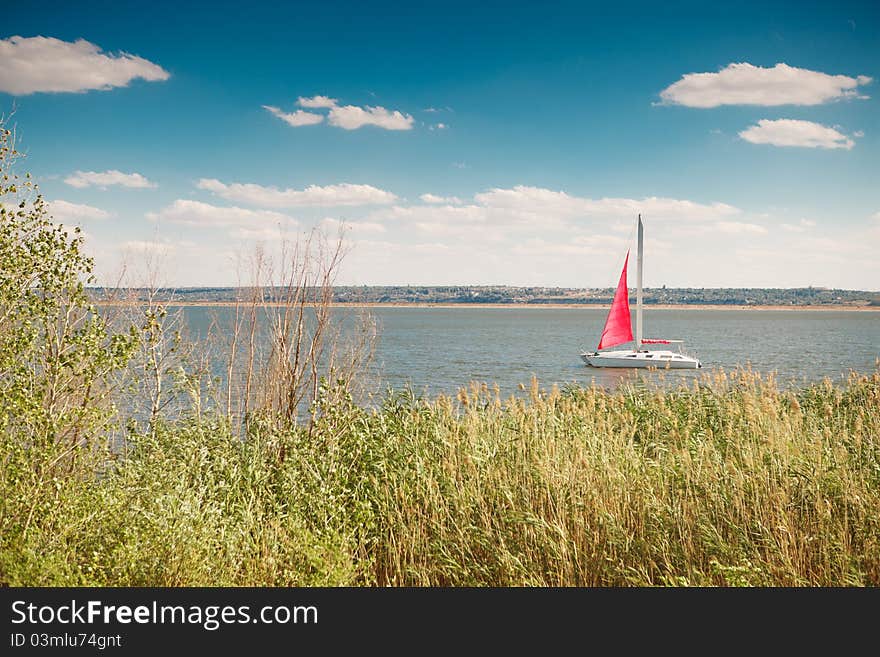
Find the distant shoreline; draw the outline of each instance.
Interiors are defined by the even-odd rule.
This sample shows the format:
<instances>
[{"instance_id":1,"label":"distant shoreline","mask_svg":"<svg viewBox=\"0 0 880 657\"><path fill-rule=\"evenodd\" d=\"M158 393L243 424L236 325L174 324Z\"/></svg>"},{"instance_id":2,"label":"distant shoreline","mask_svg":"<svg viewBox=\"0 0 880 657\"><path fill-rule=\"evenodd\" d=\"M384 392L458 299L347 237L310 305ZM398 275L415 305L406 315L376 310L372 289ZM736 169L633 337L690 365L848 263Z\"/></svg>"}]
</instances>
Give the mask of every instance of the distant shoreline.
<instances>
[{"instance_id":1,"label":"distant shoreline","mask_svg":"<svg viewBox=\"0 0 880 657\"><path fill-rule=\"evenodd\" d=\"M508 309L601 309L608 310L611 304L563 303L456 303L390 302L336 302L329 304L335 308L425 308L448 309L462 308L471 309L487 308ZM705 304L645 304L645 310L734 310L761 311L834 311L857 312L880 312L880 306L857 305L762 305ZM163 305L189 307L235 307L236 301L213 301L174 300L157 302ZM126 305L139 302L119 301L94 301L95 305L100 306ZM257 305L265 307L276 307L286 305L278 302L265 302ZM242 308L251 305L246 301L241 301Z\"/></svg>"}]
</instances>

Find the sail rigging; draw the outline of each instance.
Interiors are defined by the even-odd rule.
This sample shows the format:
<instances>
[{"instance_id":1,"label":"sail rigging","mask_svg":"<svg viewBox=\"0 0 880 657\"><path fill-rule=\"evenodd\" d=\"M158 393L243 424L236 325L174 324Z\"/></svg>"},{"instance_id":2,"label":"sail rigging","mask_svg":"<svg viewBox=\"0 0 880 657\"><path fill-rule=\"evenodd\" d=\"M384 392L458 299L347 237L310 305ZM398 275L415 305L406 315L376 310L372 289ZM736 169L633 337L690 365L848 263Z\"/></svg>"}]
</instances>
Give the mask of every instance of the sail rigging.
<instances>
[{"instance_id":1,"label":"sail rigging","mask_svg":"<svg viewBox=\"0 0 880 657\"><path fill-rule=\"evenodd\" d=\"M627 284L627 269L629 252L628 250L615 295L598 345L599 350L612 347L627 342L631 342L633 338L629 305L629 296Z\"/></svg>"}]
</instances>

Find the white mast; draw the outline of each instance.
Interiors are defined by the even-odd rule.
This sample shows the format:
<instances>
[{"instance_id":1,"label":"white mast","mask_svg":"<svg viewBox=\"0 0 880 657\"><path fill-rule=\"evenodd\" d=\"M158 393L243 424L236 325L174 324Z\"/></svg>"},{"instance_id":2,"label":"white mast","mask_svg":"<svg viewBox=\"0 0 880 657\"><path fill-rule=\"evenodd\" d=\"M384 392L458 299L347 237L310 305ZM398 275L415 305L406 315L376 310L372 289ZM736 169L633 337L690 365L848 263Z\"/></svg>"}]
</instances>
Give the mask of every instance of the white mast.
<instances>
[{"instance_id":1,"label":"white mast","mask_svg":"<svg viewBox=\"0 0 880 657\"><path fill-rule=\"evenodd\" d=\"M636 319L636 328L635 351L641 350L642 342L642 324L643 292L642 287L643 281L642 277L643 263L643 227L640 213L638 216L638 234L637 257L637 296Z\"/></svg>"}]
</instances>

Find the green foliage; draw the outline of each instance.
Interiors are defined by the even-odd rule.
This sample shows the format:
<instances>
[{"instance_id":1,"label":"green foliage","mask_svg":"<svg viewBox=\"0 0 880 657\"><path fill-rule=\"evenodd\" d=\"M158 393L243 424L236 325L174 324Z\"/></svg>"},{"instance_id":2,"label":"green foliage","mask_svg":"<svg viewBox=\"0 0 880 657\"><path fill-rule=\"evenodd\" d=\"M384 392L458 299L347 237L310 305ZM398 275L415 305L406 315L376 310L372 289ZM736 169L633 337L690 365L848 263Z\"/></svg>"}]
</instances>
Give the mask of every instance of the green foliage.
<instances>
[{"instance_id":1,"label":"green foliage","mask_svg":"<svg viewBox=\"0 0 880 657\"><path fill-rule=\"evenodd\" d=\"M389 393L380 409L370 410L353 405L343 386L322 384L312 426L282 428L276 418L251 417L244 437L236 435L225 418L207 413L131 434L115 469L84 481L57 481L53 511L22 541L0 552L0 563L10 584L160 585L729 586L878 586L880 575L880 372L852 378L843 389L820 385L790 392L755 374L706 377L696 389L669 390L572 388L563 393L533 389L531 399L502 400L485 387L475 386L453 399L423 400L409 393Z\"/></svg>"},{"instance_id":2,"label":"green foliage","mask_svg":"<svg viewBox=\"0 0 880 657\"><path fill-rule=\"evenodd\" d=\"M113 334L88 301L83 284L91 280L92 262L82 251L83 240L78 227L71 231L51 221L46 204L29 175L17 176L12 165L21 156L15 149L11 131L0 120L0 440L2 444L4 493L0 514L3 548L22 538L53 504L66 480L94 474L94 457L104 449L113 408L107 403L109 375L124 366L135 344L135 333ZM85 454L90 463L80 465Z\"/></svg>"},{"instance_id":3,"label":"green foliage","mask_svg":"<svg viewBox=\"0 0 880 657\"><path fill-rule=\"evenodd\" d=\"M826 383L788 392L754 371L706 373L693 387L541 390L535 380L526 398L500 399L497 389L474 384L454 398L421 399L408 391L389 391L379 409L358 407L349 393L351 380L318 378L305 425L276 404L248 406L244 421L202 405L200 375L180 353L182 337L171 333L162 306L140 309L140 328L115 334L87 302L83 285L92 272L79 235L52 224L34 185L13 175L11 134L0 132L0 521L0 585L177 586L181 585L716 586L880 586L880 373L853 375L842 388ZM114 374L124 367L137 346L145 363L131 368L148 400L124 399L126 408L143 410L117 419L112 403ZM170 392L162 383L172 372L192 403L169 415L161 412ZM114 423L128 427L123 440L110 443Z\"/></svg>"},{"instance_id":4,"label":"green foliage","mask_svg":"<svg viewBox=\"0 0 880 657\"><path fill-rule=\"evenodd\" d=\"M376 535L375 510L370 502L370 435L363 432L362 413L325 386L319 404L325 411L310 432L303 429L279 430L276 424L252 420L246 440L239 439L222 417L206 415L169 424L157 423L151 431L129 436L129 450L113 471L61 492L52 524L29 536L15 556L15 564L5 563L11 584L63 585L75 582L96 585L265 585L288 586L367 584L372 580L368 549Z\"/></svg>"}]
</instances>

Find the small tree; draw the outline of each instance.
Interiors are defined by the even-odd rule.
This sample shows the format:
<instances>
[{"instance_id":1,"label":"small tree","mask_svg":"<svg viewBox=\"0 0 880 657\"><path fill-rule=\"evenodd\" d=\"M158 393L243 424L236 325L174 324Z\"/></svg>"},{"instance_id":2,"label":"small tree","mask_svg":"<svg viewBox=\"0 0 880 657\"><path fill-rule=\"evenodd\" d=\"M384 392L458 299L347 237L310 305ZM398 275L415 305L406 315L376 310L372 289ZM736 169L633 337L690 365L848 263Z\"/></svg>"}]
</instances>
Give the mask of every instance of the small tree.
<instances>
[{"instance_id":1,"label":"small tree","mask_svg":"<svg viewBox=\"0 0 880 657\"><path fill-rule=\"evenodd\" d=\"M0 508L0 530L4 542L18 535L25 535L49 488L57 487L58 479L78 475L77 461L107 444L113 407L110 399L112 374L126 364L136 344L137 332L115 333L89 302L84 285L92 281L93 261L84 254L81 230L53 223L46 203L29 174L18 176L13 167L22 156L15 148L15 137L0 116L0 439L2 443L3 499Z\"/></svg>"},{"instance_id":2,"label":"small tree","mask_svg":"<svg viewBox=\"0 0 880 657\"><path fill-rule=\"evenodd\" d=\"M375 321L368 312L334 311L334 283L347 249L343 225L334 239L318 229L299 235L295 241L282 240L276 258L272 258L258 245L250 262L250 285L241 288L235 302L233 324L228 332L226 414L231 420L257 417L288 429L304 420L311 427L316 418L319 398L330 393L353 393L364 387L365 370L372 357L377 333Z\"/></svg>"}]
</instances>

